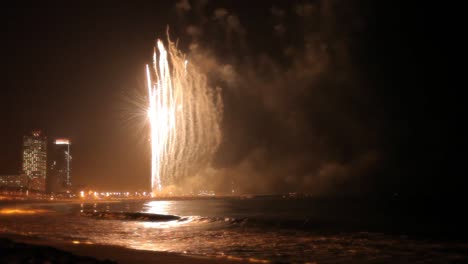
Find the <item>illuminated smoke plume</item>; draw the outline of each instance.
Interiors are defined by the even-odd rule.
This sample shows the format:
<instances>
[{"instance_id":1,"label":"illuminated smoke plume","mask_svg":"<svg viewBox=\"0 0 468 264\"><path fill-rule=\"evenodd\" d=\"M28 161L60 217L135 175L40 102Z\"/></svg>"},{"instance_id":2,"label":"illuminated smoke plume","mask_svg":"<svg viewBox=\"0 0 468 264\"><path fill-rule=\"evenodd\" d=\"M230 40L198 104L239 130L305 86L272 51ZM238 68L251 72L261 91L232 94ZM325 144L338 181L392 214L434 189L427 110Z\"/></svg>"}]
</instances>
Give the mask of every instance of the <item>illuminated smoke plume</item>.
<instances>
[{"instance_id":1,"label":"illuminated smoke plume","mask_svg":"<svg viewBox=\"0 0 468 264\"><path fill-rule=\"evenodd\" d=\"M206 76L200 73L195 65L191 64L169 39L167 51L162 41L158 40L153 59L153 66L147 65L146 68L149 103L148 115L150 123L151 137L151 183L153 195L171 192L171 188L181 182L186 178L208 167L221 141L220 125L223 107L219 89L215 90L208 86Z\"/></svg>"}]
</instances>

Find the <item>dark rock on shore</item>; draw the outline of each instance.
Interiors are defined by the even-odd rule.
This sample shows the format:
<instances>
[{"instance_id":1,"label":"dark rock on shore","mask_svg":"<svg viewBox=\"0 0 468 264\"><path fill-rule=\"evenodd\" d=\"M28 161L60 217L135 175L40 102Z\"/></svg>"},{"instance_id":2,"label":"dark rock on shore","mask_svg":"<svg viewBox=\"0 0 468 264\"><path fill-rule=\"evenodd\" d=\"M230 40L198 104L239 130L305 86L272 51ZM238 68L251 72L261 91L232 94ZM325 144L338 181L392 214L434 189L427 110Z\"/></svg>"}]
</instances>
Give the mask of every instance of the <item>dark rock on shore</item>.
<instances>
[{"instance_id":1,"label":"dark rock on shore","mask_svg":"<svg viewBox=\"0 0 468 264\"><path fill-rule=\"evenodd\" d=\"M146 221L161 222L178 220L182 219L180 217L172 215L168 215L154 214L134 212L84 212L80 214L83 216L96 218L101 219L123 220L136 221Z\"/></svg>"}]
</instances>

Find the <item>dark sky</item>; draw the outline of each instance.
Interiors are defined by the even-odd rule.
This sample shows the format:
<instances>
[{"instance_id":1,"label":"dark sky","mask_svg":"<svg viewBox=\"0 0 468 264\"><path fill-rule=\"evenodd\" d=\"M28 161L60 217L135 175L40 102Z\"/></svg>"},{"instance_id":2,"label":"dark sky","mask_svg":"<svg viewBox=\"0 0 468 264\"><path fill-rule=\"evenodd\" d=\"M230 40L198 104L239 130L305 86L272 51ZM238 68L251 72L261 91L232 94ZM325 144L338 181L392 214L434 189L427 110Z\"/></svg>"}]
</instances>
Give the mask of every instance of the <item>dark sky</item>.
<instances>
[{"instance_id":1,"label":"dark sky","mask_svg":"<svg viewBox=\"0 0 468 264\"><path fill-rule=\"evenodd\" d=\"M164 38L167 24L172 38L202 68L212 84L222 87L225 108L223 126L223 142L206 177L216 190L235 182L243 192L277 192L304 191L319 194L329 193L406 192L413 190L430 193L440 187L449 190L463 180L456 178L451 182L442 176L451 157L449 145L450 110L437 108L435 104L450 106L448 93L436 93L428 80L431 45L426 38L427 27L423 7L398 3L377 4L372 1L199 1L153 1L122 4L45 4L4 8L1 12L2 90L0 102L0 173L15 173L20 167L20 154L22 135L35 128L43 129L49 138L69 137L73 144L73 182L105 189L146 189L149 185L149 152L144 118L138 116L138 104L144 95L144 65L150 61L155 38Z\"/></svg>"}]
</instances>

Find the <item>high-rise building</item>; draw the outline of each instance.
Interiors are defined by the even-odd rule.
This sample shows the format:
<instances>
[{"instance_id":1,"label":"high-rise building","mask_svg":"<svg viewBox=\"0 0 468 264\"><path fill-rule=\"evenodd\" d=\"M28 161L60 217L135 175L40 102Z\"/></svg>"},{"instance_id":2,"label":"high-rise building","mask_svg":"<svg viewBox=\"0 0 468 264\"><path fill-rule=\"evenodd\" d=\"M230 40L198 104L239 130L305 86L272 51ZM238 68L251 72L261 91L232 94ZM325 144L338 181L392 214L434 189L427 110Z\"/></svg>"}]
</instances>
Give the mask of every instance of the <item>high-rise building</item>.
<instances>
[{"instance_id":1,"label":"high-rise building","mask_svg":"<svg viewBox=\"0 0 468 264\"><path fill-rule=\"evenodd\" d=\"M70 152L70 146L71 144L69 140L64 138L60 139L56 139L52 144L50 148L49 155L49 168L47 184L47 190L50 192L63 192L69 190L71 186L71 162L72 158Z\"/></svg>"},{"instance_id":2,"label":"high-rise building","mask_svg":"<svg viewBox=\"0 0 468 264\"><path fill-rule=\"evenodd\" d=\"M35 190L41 191L45 191L46 183L47 159L47 139L40 130L35 130L29 135L24 136L23 141L23 164L22 162L23 173L26 174L29 180L29 188Z\"/></svg>"}]
</instances>

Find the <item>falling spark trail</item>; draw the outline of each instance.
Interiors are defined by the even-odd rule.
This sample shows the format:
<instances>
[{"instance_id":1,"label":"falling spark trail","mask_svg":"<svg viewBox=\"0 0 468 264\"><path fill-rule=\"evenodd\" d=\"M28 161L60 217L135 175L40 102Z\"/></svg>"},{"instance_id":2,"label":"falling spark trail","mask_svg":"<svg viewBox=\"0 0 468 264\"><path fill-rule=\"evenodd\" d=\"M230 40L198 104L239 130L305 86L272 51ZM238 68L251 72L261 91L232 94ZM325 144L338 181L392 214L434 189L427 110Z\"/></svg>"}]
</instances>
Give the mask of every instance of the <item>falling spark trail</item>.
<instances>
[{"instance_id":1,"label":"falling spark trail","mask_svg":"<svg viewBox=\"0 0 468 264\"><path fill-rule=\"evenodd\" d=\"M169 41L167 51L162 41L158 40L153 56L153 66L146 65L146 70L149 102L148 115L150 126L151 156L151 184L153 195L157 195L170 186L175 186L189 176L193 175L208 166L221 141L220 125L223 107L219 89L214 90L208 86L206 78L197 68L189 63L173 43Z\"/></svg>"}]
</instances>

